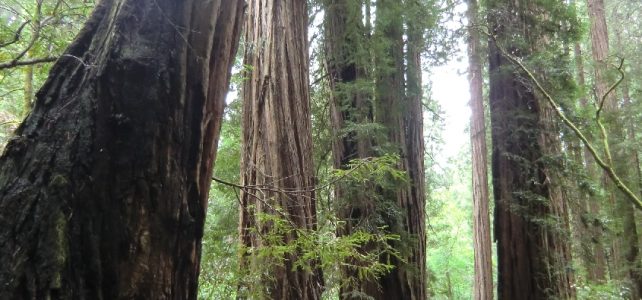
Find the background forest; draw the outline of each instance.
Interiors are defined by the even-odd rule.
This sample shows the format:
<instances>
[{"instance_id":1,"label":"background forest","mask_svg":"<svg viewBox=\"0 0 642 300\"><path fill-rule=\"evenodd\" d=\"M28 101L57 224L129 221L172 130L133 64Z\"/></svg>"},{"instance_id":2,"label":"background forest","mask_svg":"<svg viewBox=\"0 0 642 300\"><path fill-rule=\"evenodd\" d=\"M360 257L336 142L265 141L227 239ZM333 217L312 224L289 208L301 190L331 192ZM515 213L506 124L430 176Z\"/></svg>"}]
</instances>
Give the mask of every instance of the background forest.
<instances>
[{"instance_id":1,"label":"background forest","mask_svg":"<svg viewBox=\"0 0 642 300\"><path fill-rule=\"evenodd\" d=\"M247 257L256 256L270 263L294 252L323 272L323 299L368 298L366 283L379 280L399 268L410 274L427 274L417 282L431 299L519 299L518 290L539 290L534 299L642 299L642 222L640 218L642 134L642 2L635 0L480 0L416 0L310 0L307 5L310 108L316 206L316 229L298 232L278 208L259 212L260 202L245 208L248 192L243 164L244 122L243 92L251 91L254 67L247 53L256 44L243 34L233 69L209 197L200 268L199 299L261 298L267 269L257 268ZM0 143L4 146L32 108L37 91L45 82L53 62L61 57L96 5L83 0L0 0ZM253 237L259 233L243 228L249 210L256 209L259 222L274 227L261 238L266 247L256 247L255 241L239 244L239 234ZM400 197L399 186L407 190L408 203L421 204L426 210L411 217L390 198ZM459 91L470 89L471 111L448 112L453 102L467 103ZM371 206L346 209L343 198L359 199L374 198ZM403 129L400 134L390 133L395 121ZM463 123L470 124L464 133L452 128ZM425 256L425 269L411 265ZM449 81L468 77L465 87ZM397 96L409 102L380 102ZM412 160L413 149L418 151L421 162ZM546 274L545 278L526 278L531 274ZM400 141L411 145L398 152ZM412 145L413 135L424 143ZM293 230L298 238L288 241ZM361 208L363 216L353 216Z\"/></svg>"}]
</instances>

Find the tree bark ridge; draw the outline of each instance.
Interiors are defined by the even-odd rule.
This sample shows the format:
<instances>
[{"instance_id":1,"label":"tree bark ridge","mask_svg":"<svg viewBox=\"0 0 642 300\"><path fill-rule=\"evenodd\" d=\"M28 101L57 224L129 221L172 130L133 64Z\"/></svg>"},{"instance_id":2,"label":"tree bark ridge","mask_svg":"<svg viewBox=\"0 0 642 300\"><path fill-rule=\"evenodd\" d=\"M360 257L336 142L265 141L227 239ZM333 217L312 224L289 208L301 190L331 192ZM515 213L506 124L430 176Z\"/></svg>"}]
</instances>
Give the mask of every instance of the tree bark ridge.
<instances>
[{"instance_id":1,"label":"tree bark ridge","mask_svg":"<svg viewBox=\"0 0 642 300\"><path fill-rule=\"evenodd\" d=\"M243 6L242 1L169 1L102 0L77 38L52 68L49 78L37 94L34 109L19 128L0 159L0 263L0 299L118 299L129 298L152 299L196 299L201 241L211 175L231 66L238 42Z\"/></svg>"}]
</instances>

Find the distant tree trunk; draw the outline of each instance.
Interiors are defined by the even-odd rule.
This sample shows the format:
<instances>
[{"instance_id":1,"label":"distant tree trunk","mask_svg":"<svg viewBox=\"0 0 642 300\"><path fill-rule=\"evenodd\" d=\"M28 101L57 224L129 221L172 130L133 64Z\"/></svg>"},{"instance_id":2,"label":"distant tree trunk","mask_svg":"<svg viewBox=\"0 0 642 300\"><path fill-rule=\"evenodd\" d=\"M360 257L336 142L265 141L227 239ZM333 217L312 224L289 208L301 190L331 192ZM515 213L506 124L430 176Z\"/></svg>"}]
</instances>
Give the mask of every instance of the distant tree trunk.
<instances>
[{"instance_id":1,"label":"distant tree trunk","mask_svg":"<svg viewBox=\"0 0 642 300\"><path fill-rule=\"evenodd\" d=\"M266 247L284 245L297 240L300 232L311 232L317 229L316 219L314 171L312 156L312 144L308 78L307 9L306 0L253 0L249 3L245 37L246 45L244 63L250 67L245 75L247 79L243 86L243 133L241 175L243 185L264 188L256 191L241 191L240 232L242 246L247 249L241 258L241 267L252 275L259 274L258 281L241 283L240 295L244 298L244 290L262 291L266 294L255 296L273 299L320 299L322 284L321 272L315 260L301 262L301 249L295 249L279 257L264 258L250 253ZM285 231L274 227L274 222L264 220L263 214L283 219L291 228ZM294 266L302 262L306 267ZM267 235L277 238L263 239Z\"/></svg>"},{"instance_id":2,"label":"distant tree trunk","mask_svg":"<svg viewBox=\"0 0 642 300\"><path fill-rule=\"evenodd\" d=\"M493 145L493 180L495 200L495 239L497 243L498 269L498 299L571 299L575 296L572 284L573 277L568 268L570 260L570 246L568 234L568 211L558 183L559 178L558 171L545 161L560 152L559 130L556 125L552 109L537 97L532 88L523 77L502 54L497 43L514 55L527 59L533 52L545 49L547 36L537 24L527 23L531 14L538 11L535 3L524 1L492 1L489 10L489 22L497 41L491 39L489 47L490 99ZM510 31L528 27L528 31Z\"/></svg>"},{"instance_id":3,"label":"distant tree trunk","mask_svg":"<svg viewBox=\"0 0 642 300\"><path fill-rule=\"evenodd\" d=\"M376 289L370 288L367 293L375 299L425 299L425 230L423 158L423 125L421 109L421 83L419 54L421 48L421 30L417 28L407 32L409 40L414 40L408 44L409 73L405 73L404 54L404 19L402 3L398 1L382 0L376 2L375 41L384 46L375 53L375 120L385 128L386 137L379 145L385 152L398 154L400 158L398 169L406 172L409 178L409 187L394 189L380 188L383 201L393 201L393 205L398 209L399 217L388 215L383 220L390 232L409 237L401 242L404 248L413 250L402 253L402 258L406 262L394 257L381 257L382 261L392 264L395 268L378 280ZM406 83L405 76L408 76L409 95L406 95ZM391 245L398 249L401 245Z\"/></svg>"},{"instance_id":4,"label":"distant tree trunk","mask_svg":"<svg viewBox=\"0 0 642 300\"><path fill-rule=\"evenodd\" d=\"M636 221L636 208L621 194L621 211L623 218L623 232L624 257L632 287L631 292L630 299L639 300L642 296L642 261L640 255L640 249L638 233ZM632 187L639 182L639 176L635 169L631 169L630 162L637 162L637 148L636 148L619 143L615 149L617 152L615 156L620 174L626 174L627 185ZM635 134L630 122L621 117L616 120L619 136L618 141L622 141L627 139L630 141L635 141ZM631 108L631 98L629 84L631 78L625 78L621 85L621 89L623 101L621 108L616 111L622 113ZM616 47L622 50L622 28L615 27Z\"/></svg>"},{"instance_id":5,"label":"distant tree trunk","mask_svg":"<svg viewBox=\"0 0 642 300\"><path fill-rule=\"evenodd\" d=\"M600 210L600 199L585 194L581 199L582 210L579 217L581 220L579 226L582 226L582 239L586 239L586 245L581 245L585 248L582 256L585 263L589 280L603 283L606 279L606 256L603 244L602 231L602 225L599 218ZM586 86L585 72L581 46L579 43L574 43L574 51L575 63L577 74L577 82L580 87ZM590 179L594 180L598 178L597 167L592 155L588 149L584 146L583 157L583 163ZM580 98L580 104L585 108L589 107L587 96Z\"/></svg>"},{"instance_id":6,"label":"distant tree trunk","mask_svg":"<svg viewBox=\"0 0 642 300\"><path fill-rule=\"evenodd\" d=\"M481 44L479 30L476 26L480 25L478 14L478 5L476 0L469 0L467 15L469 28L468 33L469 78L471 99L470 104L472 113L471 120L472 169L473 201L473 235L475 256L474 261L474 277L473 296L475 300L493 300L492 254L492 244L490 232L489 199L487 165L487 153L484 100L483 95L483 66L481 62Z\"/></svg>"},{"instance_id":7,"label":"distant tree trunk","mask_svg":"<svg viewBox=\"0 0 642 300\"><path fill-rule=\"evenodd\" d=\"M24 66L24 90L23 115L25 116L31 111L33 103L32 102L34 92L33 89L33 77L34 65Z\"/></svg>"},{"instance_id":8,"label":"distant tree trunk","mask_svg":"<svg viewBox=\"0 0 642 300\"><path fill-rule=\"evenodd\" d=\"M53 67L48 80L37 94L34 109L18 129L0 159L0 294L0 299L196 299L202 235L211 176L232 63L238 42L243 8L243 1L102 0L78 37Z\"/></svg>"},{"instance_id":9,"label":"distant tree trunk","mask_svg":"<svg viewBox=\"0 0 642 300\"><path fill-rule=\"evenodd\" d=\"M640 267L639 244L635 219L635 210L632 204L614 186L604 175L604 182L610 194L611 203L614 203L613 216L622 227L614 229L618 232L622 232L620 236L615 238L612 248L612 277L616 279L629 279L631 291L630 299L639 299L642 291L642 274L636 269ZM596 95L599 102L607 94L610 83L608 73L611 68L608 63L609 51L609 40L605 14L604 0L587 0L589 11L590 26L593 57L595 65L595 87ZM621 163L630 159L626 154L627 150L619 143L625 136L623 123L616 116L619 106L615 94L611 93L605 98L604 109L610 131L609 141L613 152L613 159L612 163L625 180L629 181L632 177L629 166Z\"/></svg>"},{"instance_id":10,"label":"distant tree trunk","mask_svg":"<svg viewBox=\"0 0 642 300\"><path fill-rule=\"evenodd\" d=\"M609 83L607 73L609 67L608 63L609 47L608 31L606 22L604 0L587 0L587 3L589 12L592 53L594 65L594 79L595 89L594 94L596 101L601 101L608 89ZM611 245L610 266L611 272L611 278L617 278L621 279L623 275L619 270L621 265L620 240L616 238ZM610 183L607 175L603 173L602 177L602 181L609 194L609 202L612 207L610 214L618 214L614 208L616 201L616 191ZM605 100L605 112L613 112L616 104L615 94L611 93Z\"/></svg>"}]
</instances>

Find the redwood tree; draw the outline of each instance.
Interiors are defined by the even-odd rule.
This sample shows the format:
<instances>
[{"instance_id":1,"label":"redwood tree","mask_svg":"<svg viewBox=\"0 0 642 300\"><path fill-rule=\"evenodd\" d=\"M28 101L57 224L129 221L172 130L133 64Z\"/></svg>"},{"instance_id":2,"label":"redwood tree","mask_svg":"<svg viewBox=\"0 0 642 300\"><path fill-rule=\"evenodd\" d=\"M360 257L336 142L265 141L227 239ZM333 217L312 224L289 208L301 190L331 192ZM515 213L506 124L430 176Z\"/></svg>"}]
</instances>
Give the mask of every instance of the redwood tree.
<instances>
[{"instance_id":1,"label":"redwood tree","mask_svg":"<svg viewBox=\"0 0 642 300\"><path fill-rule=\"evenodd\" d=\"M333 146L334 168L347 168L350 160L393 153L401 158L396 168L408 174L409 182L407 186L392 188L381 183L370 182L360 186L340 185L335 191L340 217L347 222L340 235L384 226L386 232L403 236L402 240L389 245L400 251L401 259L384 254L380 258L381 262L394 266L390 272L376 279L359 277L355 270L345 270L344 276L349 277L354 286L345 287L341 292L341 297L349 299L356 294L365 294L376 299L426 299L426 294L424 186L421 60L423 45L424 22L409 19L408 9L414 9L414 13L421 14L421 5L391 1L377 1L374 32L370 32L370 1L352 0L327 0L326 4L325 35L326 55L332 93L332 123L335 140ZM378 251L382 245L368 244L359 250L366 252ZM373 134L362 128L376 128L381 130ZM406 44L402 38L405 33L409 37Z\"/></svg>"},{"instance_id":2,"label":"redwood tree","mask_svg":"<svg viewBox=\"0 0 642 300\"><path fill-rule=\"evenodd\" d=\"M469 0L467 14L469 30L468 47L469 64L470 104L472 113L471 118L472 171L473 211L474 268L474 276L473 297L477 300L493 299L492 256L492 245L490 233L489 197L487 163L487 151L484 101L483 94L483 67L481 59L481 42L479 30L478 4L476 0Z\"/></svg>"},{"instance_id":3,"label":"redwood tree","mask_svg":"<svg viewBox=\"0 0 642 300\"><path fill-rule=\"evenodd\" d=\"M231 66L237 46L243 9L243 1L161 0L149 1L127 0L102 0L78 37L53 67L48 80L37 94L33 111L19 127L0 160L0 299L196 299L201 241L211 175Z\"/></svg>"},{"instance_id":4,"label":"redwood tree","mask_svg":"<svg viewBox=\"0 0 642 300\"><path fill-rule=\"evenodd\" d=\"M267 297L273 299L320 299L322 279L320 270L315 259L300 260L315 249L291 249L282 253L276 248L295 243L304 234L308 234L316 229L316 216L308 74L307 7L305 0L251 0L249 4L245 35L245 65L249 66L243 86L243 127L241 175L243 185L258 187L253 190L244 189L241 194L240 229L241 243L244 249L240 266L250 274L260 274L256 281L242 282L239 291L241 296ZM280 219L285 222L287 228L277 228L275 220L265 220L267 216ZM270 247L277 250L265 256L252 254L262 251L269 251Z\"/></svg>"},{"instance_id":5,"label":"redwood tree","mask_svg":"<svg viewBox=\"0 0 642 300\"><path fill-rule=\"evenodd\" d=\"M517 1L494 0L489 2L489 24L492 29L489 47L490 99L493 146L493 160L492 164L495 205L495 239L497 243L498 271L498 299L545 299L552 298L569 299L574 297L573 278L570 268L570 245L568 233L568 211L559 184L560 170L555 155L560 152L559 130L556 125L553 109L544 102L525 78L509 61L505 55L516 56L530 64L535 61L541 64L542 60L536 60L537 55L541 56L557 49L553 37L565 34L556 30L558 22L569 19L563 13L565 9L562 3L541 4L523 0ZM547 74L563 83L563 74ZM559 55L557 63L564 63L563 57Z\"/></svg>"}]
</instances>

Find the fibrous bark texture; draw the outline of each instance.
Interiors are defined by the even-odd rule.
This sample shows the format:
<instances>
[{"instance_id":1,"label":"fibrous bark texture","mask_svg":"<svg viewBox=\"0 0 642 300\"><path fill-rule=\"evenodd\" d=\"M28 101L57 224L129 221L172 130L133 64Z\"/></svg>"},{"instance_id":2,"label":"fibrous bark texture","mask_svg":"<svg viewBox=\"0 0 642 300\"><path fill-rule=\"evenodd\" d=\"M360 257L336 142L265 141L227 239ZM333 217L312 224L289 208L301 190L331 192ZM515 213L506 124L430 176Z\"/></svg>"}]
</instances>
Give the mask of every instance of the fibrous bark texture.
<instances>
[{"instance_id":1,"label":"fibrous bark texture","mask_svg":"<svg viewBox=\"0 0 642 300\"><path fill-rule=\"evenodd\" d=\"M469 58L469 78L471 98L470 102L472 114L471 119L472 170L473 192L473 235L475 256L474 261L474 276L473 297L477 300L493 300L492 253L492 245L490 233L489 196L487 166L487 151L484 101L483 96L483 79L481 57L481 44L479 30L478 5L476 0L469 0L467 15L469 22L468 52Z\"/></svg>"},{"instance_id":2,"label":"fibrous bark texture","mask_svg":"<svg viewBox=\"0 0 642 300\"><path fill-rule=\"evenodd\" d=\"M231 66L239 38L243 1L103 0L97 7L84 29L52 69L49 78L36 96L34 109L19 128L0 160L0 299L196 299L201 240L211 175Z\"/></svg>"},{"instance_id":3,"label":"fibrous bark texture","mask_svg":"<svg viewBox=\"0 0 642 300\"><path fill-rule=\"evenodd\" d=\"M405 299L420 300L427 299L426 289L427 285L426 255L425 206L426 198L424 156L425 151L424 138L422 68L421 57L424 46L423 29L412 22L406 22L408 40L406 76L407 80L406 103L402 105L404 117L403 128L406 143L403 147L402 159L406 160L407 171L410 182L405 197L399 198L398 202L402 211L402 232L407 233L411 238L409 242L410 252L404 258L407 264L398 266L401 270L398 282L409 285L401 297Z\"/></svg>"},{"instance_id":4,"label":"fibrous bark texture","mask_svg":"<svg viewBox=\"0 0 642 300\"><path fill-rule=\"evenodd\" d=\"M311 251L315 249L294 249L282 255L274 252L267 258L251 254L268 248L294 242L300 237L300 233L310 233L316 229L316 217L308 75L307 15L306 0L251 0L249 4L245 36L245 64L250 66L243 87L243 135L241 172L242 184L246 186L255 186L257 190L246 190L241 193L240 229L241 243L245 249L241 262L241 267L253 274L262 274L257 282L243 282L239 290L241 297L249 297L258 291L262 291L260 296L272 299L320 299L322 280L321 272L315 260L300 261L303 250ZM289 226L286 230L275 228L275 222L265 220L266 214L281 219Z\"/></svg>"},{"instance_id":5,"label":"fibrous bark texture","mask_svg":"<svg viewBox=\"0 0 642 300\"><path fill-rule=\"evenodd\" d=\"M559 171L555 165L550 163L560 151L559 130L556 126L552 109L541 101L527 82L503 55L498 46L508 50L511 55L518 55L525 59L546 45L546 34L530 24L528 13L537 13L536 9L528 7L535 4L525 1L493 1L489 22L494 34L489 46L490 100L493 146L492 162L495 203L495 239L497 243L498 271L498 299L570 299L575 296L572 285L573 275L569 272L570 248L568 233L568 214L565 200L559 186Z\"/></svg>"}]
</instances>

